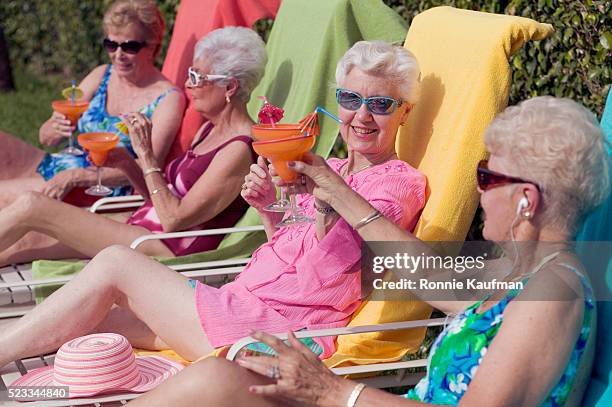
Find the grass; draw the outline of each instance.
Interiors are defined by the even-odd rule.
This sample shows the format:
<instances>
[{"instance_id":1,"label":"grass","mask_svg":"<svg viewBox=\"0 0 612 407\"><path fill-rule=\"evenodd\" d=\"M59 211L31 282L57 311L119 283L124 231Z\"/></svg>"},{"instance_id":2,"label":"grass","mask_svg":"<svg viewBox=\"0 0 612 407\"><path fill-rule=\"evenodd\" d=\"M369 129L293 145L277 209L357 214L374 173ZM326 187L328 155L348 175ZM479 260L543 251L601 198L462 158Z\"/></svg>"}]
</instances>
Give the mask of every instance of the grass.
<instances>
[{"instance_id":1,"label":"grass","mask_svg":"<svg viewBox=\"0 0 612 407\"><path fill-rule=\"evenodd\" d=\"M52 112L51 101L55 99L61 98L60 91L67 86L61 78L50 76L40 76L19 67L14 67L14 77L16 90L8 93L0 93L0 130L10 133L31 144L41 148L38 138L38 131L41 124L49 118Z\"/></svg>"}]
</instances>

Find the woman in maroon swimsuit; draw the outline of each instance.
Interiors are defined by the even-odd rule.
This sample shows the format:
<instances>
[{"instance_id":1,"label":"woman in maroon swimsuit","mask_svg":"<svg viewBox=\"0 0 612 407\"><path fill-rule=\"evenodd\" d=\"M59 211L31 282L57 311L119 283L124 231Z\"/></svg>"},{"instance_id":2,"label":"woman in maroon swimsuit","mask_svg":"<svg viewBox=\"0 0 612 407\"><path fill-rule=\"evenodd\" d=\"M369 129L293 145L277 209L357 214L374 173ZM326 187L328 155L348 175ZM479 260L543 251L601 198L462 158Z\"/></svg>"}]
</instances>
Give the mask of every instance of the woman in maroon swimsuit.
<instances>
[{"instance_id":1,"label":"woman in maroon swimsuit","mask_svg":"<svg viewBox=\"0 0 612 407\"><path fill-rule=\"evenodd\" d=\"M193 98L193 105L208 120L196 134L191 148L162 169L153 152L151 140L151 122L143 115L134 112L124 118L138 160L134 160L124 149L116 149L111 152L105 165L122 170L128 177L137 192L145 197L146 203L129 218L125 216L103 217L63 203L34 192L25 193L0 213L0 265L39 259L78 258L90 258L106 247L116 244L128 245L135 239L145 234L233 226L249 206L240 198L241 185L254 159L249 135L252 122L245 107L252 90L262 77L267 58L263 42L255 32L246 28L230 27L211 32L196 44L194 61L186 86ZM221 237L198 237L147 242L138 247L144 254L159 256L177 256L215 248Z\"/></svg>"}]
</instances>

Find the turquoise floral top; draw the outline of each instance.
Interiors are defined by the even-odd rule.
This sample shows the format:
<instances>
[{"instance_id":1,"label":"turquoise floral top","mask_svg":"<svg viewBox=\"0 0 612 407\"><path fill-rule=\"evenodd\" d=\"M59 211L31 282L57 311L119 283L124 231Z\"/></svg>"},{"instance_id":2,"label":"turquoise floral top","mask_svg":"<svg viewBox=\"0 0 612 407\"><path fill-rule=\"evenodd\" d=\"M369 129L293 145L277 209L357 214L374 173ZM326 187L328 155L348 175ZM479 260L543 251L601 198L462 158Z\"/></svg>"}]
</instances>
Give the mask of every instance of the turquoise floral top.
<instances>
[{"instance_id":1,"label":"turquoise floral top","mask_svg":"<svg viewBox=\"0 0 612 407\"><path fill-rule=\"evenodd\" d=\"M467 389L491 343L502 325L504 309L520 292L520 290L512 290L492 308L481 313L475 312L488 297L471 306L459 315L447 326L434 343L429 355L427 375L411 390L404 397L422 402L445 405L457 405ZM567 366L562 376L541 406L564 406L571 388L589 336L594 305L592 289L587 279L576 270L568 265L564 265L578 275L583 286L585 299L583 325Z\"/></svg>"},{"instance_id":2,"label":"turquoise floral top","mask_svg":"<svg viewBox=\"0 0 612 407\"><path fill-rule=\"evenodd\" d=\"M103 78L90 103L89 107L79 120L77 126L78 133L91 132L111 132L119 135L120 139L119 147L126 147L130 153L135 156L129 137L120 131L116 126L121 120L119 116L112 116L106 111L108 82L112 71L112 66L110 63L106 69ZM92 165L86 158L86 155L77 156L61 153L56 153L52 154L46 154L37 169L37 172L47 181L63 170L88 167ZM162 93L152 102L140 109L139 112L146 115L150 120L156 108L166 95L177 90L173 88ZM131 187L118 187L114 189L113 196L124 195L131 191Z\"/></svg>"}]
</instances>

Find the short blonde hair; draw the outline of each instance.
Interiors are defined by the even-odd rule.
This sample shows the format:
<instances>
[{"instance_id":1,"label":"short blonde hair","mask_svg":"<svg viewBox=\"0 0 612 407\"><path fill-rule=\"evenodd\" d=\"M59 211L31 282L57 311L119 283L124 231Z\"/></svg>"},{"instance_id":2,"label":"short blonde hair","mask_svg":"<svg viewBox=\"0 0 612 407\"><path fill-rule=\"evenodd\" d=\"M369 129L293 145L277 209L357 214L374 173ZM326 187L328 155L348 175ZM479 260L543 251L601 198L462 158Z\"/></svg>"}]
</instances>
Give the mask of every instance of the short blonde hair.
<instances>
[{"instance_id":1,"label":"short blonde hair","mask_svg":"<svg viewBox=\"0 0 612 407\"><path fill-rule=\"evenodd\" d=\"M418 101L420 90L420 68L414 55L404 47L392 45L380 40L376 41L360 41L355 43L344 55L338 63L336 71L336 83L340 86L353 68L357 68L370 75L377 76L390 81L398 90L400 97L405 101L413 105Z\"/></svg>"},{"instance_id":2,"label":"short blonde hair","mask_svg":"<svg viewBox=\"0 0 612 407\"><path fill-rule=\"evenodd\" d=\"M543 211L538 213L539 221L543 224L548 224L573 236L584 217L604 201L610 190L610 171L604 136L594 115L581 105L569 99L544 96L529 99L507 108L497 116L485 132L485 144L490 153L504 158L512 167L512 171L509 175L517 176L537 183L542 189Z\"/></svg>"},{"instance_id":3,"label":"short blonde hair","mask_svg":"<svg viewBox=\"0 0 612 407\"><path fill-rule=\"evenodd\" d=\"M264 42L256 32L248 28L231 26L211 31L196 43L194 54L194 61L204 57L206 62L211 65L211 74L217 74L226 75L237 80L239 85L236 95L242 102L248 102L252 91L262 78L267 60L267 55ZM214 82L220 86L227 86L227 80Z\"/></svg>"},{"instance_id":4,"label":"short blonde hair","mask_svg":"<svg viewBox=\"0 0 612 407\"><path fill-rule=\"evenodd\" d=\"M121 28L131 23L139 24L144 31L147 38L147 43L156 45L154 56L156 58L160 51L165 29L165 23L162 15L154 0L116 0L108 9L104 14L103 23L104 29L107 33L109 28Z\"/></svg>"}]
</instances>

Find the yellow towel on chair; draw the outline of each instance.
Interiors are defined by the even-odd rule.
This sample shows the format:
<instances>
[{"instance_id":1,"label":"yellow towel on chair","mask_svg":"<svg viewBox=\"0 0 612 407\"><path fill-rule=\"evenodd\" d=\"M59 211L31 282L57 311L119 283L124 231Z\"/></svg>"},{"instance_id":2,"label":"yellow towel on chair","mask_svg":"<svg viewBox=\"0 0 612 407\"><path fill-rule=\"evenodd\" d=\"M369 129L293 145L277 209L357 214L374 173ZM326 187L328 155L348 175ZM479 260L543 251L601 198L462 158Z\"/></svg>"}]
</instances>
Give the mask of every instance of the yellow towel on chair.
<instances>
[{"instance_id":1,"label":"yellow towel on chair","mask_svg":"<svg viewBox=\"0 0 612 407\"><path fill-rule=\"evenodd\" d=\"M414 234L426 241L463 241L474 216L478 201L475 180L476 163L485 156L483 132L495 115L507 105L512 73L507 59L527 41L543 39L553 31L552 26L525 18L485 13L438 6L415 16L404 44L417 57L421 70L422 86L421 99L410 115L407 124L399 132L396 147L400 158L422 171L428 178L428 200ZM405 353L417 351L424 336L424 328L408 331L351 335L338 337L336 354L325 362L330 366L399 360ZM432 309L422 302L414 301L366 301L354 316L348 326L366 325L428 318Z\"/></svg>"},{"instance_id":2,"label":"yellow towel on chair","mask_svg":"<svg viewBox=\"0 0 612 407\"><path fill-rule=\"evenodd\" d=\"M404 44L416 57L421 68L422 97L409 118L407 124L399 131L396 150L401 158L420 170L427 176L430 195L415 232L422 240L439 241L463 241L478 203L475 183L475 168L478 161L486 156L482 140L483 132L495 115L507 105L511 81L511 69L507 59L527 41L543 39L553 31L552 26L521 17L493 14L439 6L415 16Z\"/></svg>"}]
</instances>

